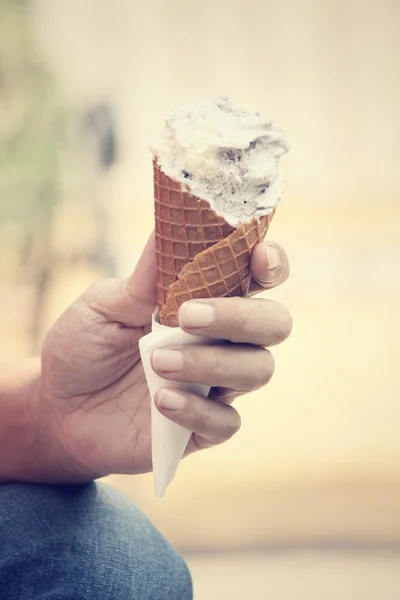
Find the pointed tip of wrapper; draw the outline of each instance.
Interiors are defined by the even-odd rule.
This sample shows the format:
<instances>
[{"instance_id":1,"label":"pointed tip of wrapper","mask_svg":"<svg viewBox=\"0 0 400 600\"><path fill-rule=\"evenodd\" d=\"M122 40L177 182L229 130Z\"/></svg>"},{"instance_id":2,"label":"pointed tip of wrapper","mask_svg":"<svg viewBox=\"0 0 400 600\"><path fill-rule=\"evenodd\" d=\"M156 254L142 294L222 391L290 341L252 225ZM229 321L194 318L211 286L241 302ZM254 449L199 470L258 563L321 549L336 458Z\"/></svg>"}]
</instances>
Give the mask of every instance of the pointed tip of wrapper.
<instances>
[{"instance_id":1,"label":"pointed tip of wrapper","mask_svg":"<svg viewBox=\"0 0 400 600\"><path fill-rule=\"evenodd\" d=\"M151 333L140 339L139 346L144 371L149 390L151 405L151 428L154 489L156 495L161 498L174 477L191 435L190 431L176 424L160 413L154 403L154 398L158 389L165 386L172 386L206 397L211 387L202 385L168 381L158 376L153 370L151 364L151 357L154 349L173 344L184 345L205 343L205 341L198 337L185 333L179 328L174 328L161 325L157 322L157 311L153 316Z\"/></svg>"},{"instance_id":2,"label":"pointed tip of wrapper","mask_svg":"<svg viewBox=\"0 0 400 600\"><path fill-rule=\"evenodd\" d=\"M156 496L162 499L165 495L167 488L172 481L174 477L181 458L172 457L173 460L170 460L171 465L163 465L165 466L158 465L156 469L154 469L153 473L154 491Z\"/></svg>"},{"instance_id":3,"label":"pointed tip of wrapper","mask_svg":"<svg viewBox=\"0 0 400 600\"><path fill-rule=\"evenodd\" d=\"M166 489L168 484L167 484L164 482L160 482L156 481L156 478L154 478L154 492L157 497L162 498L164 497Z\"/></svg>"}]
</instances>

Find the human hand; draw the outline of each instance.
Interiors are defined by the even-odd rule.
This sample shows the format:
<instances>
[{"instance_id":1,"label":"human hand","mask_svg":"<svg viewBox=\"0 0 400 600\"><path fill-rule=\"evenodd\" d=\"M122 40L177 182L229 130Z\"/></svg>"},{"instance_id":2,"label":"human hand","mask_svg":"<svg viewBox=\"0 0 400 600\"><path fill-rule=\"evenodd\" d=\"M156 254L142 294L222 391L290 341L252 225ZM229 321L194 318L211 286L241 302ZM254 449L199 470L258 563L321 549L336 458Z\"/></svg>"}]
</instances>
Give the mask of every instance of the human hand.
<instances>
[{"instance_id":1,"label":"human hand","mask_svg":"<svg viewBox=\"0 0 400 600\"><path fill-rule=\"evenodd\" d=\"M43 344L41 390L36 409L38 435L63 463L63 478L70 481L90 479L113 473L139 473L151 470L150 398L140 358L138 343L140 338L150 330L151 317L156 304L156 281L154 239L152 235L132 276L126 279L113 279L101 281L92 286L66 310L49 332ZM273 374L273 356L263 346L272 346L284 340L291 331L291 318L287 309L275 301L258 298L223 298L187 302L181 308L179 315L181 327L191 333L215 339L230 340L230 344L164 349L156 351L153 356L153 368L166 379L174 381L194 381L213 386L207 399L165 388L158 391L155 401L158 408L164 415L194 432L189 442L186 454L225 441L237 431L240 425L239 415L230 404L238 396L266 384ZM290 271L284 250L271 242L263 242L254 249L251 265L253 279L250 294L274 287L285 281Z\"/></svg>"}]
</instances>

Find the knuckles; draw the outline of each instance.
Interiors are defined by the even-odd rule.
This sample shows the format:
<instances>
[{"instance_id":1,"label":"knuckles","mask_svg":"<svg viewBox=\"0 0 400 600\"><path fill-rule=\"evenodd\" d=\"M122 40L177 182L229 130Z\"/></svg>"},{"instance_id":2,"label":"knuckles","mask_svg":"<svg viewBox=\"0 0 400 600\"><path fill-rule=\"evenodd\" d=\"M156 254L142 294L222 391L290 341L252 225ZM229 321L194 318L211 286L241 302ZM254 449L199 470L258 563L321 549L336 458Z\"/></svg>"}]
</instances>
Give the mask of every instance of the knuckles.
<instances>
[{"instance_id":1,"label":"knuckles","mask_svg":"<svg viewBox=\"0 0 400 600\"><path fill-rule=\"evenodd\" d=\"M234 436L241 428L241 419L240 415L236 410L232 408L231 411L230 417L231 418L227 419L224 441L228 440Z\"/></svg>"},{"instance_id":2,"label":"knuckles","mask_svg":"<svg viewBox=\"0 0 400 600\"><path fill-rule=\"evenodd\" d=\"M288 309L284 305L280 305L280 309L278 313L275 317L274 327L275 339L275 344L281 343L288 338L292 331L293 325L293 320L291 314Z\"/></svg>"},{"instance_id":3,"label":"knuckles","mask_svg":"<svg viewBox=\"0 0 400 600\"><path fill-rule=\"evenodd\" d=\"M220 317L219 328L221 336L234 343L245 343L268 347L283 342L291 334L293 323L292 316L286 306L273 300L258 299L229 298L231 299L224 299L225 305L220 304L219 311Z\"/></svg>"},{"instance_id":4,"label":"knuckles","mask_svg":"<svg viewBox=\"0 0 400 600\"><path fill-rule=\"evenodd\" d=\"M260 317L259 321L260 325L259 329L254 334L256 340L252 343L257 343L262 346L268 347L278 345L287 339L292 331L293 321L291 314L286 306L272 301L264 305L264 318Z\"/></svg>"},{"instance_id":5,"label":"knuckles","mask_svg":"<svg viewBox=\"0 0 400 600\"><path fill-rule=\"evenodd\" d=\"M275 369L275 365L273 356L269 351L265 349L261 349L259 355L259 364L258 368L254 371L252 379L249 386L249 389L258 389L268 384L272 377Z\"/></svg>"},{"instance_id":6,"label":"knuckles","mask_svg":"<svg viewBox=\"0 0 400 600\"><path fill-rule=\"evenodd\" d=\"M188 347L183 351L184 361L181 373L185 381L197 381L215 386L233 387L234 389L249 390L254 390L264 386L269 382L274 372L274 360L271 352L263 347L240 344L235 345ZM205 420L207 415L203 415L201 420ZM169 374L163 375L169 378Z\"/></svg>"},{"instance_id":7,"label":"knuckles","mask_svg":"<svg viewBox=\"0 0 400 600\"><path fill-rule=\"evenodd\" d=\"M198 412L198 422L203 425L207 425L210 420L211 414L211 406L209 402L205 401L200 404L200 409Z\"/></svg>"}]
</instances>

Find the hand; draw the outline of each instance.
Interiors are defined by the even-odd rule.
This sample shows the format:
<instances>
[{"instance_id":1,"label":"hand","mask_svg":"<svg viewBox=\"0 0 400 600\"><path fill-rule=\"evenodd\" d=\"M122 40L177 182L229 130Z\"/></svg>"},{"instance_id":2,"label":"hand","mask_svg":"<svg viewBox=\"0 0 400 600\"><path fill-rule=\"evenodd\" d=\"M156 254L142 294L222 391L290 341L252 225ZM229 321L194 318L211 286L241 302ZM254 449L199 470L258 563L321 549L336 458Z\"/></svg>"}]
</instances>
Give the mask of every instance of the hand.
<instances>
[{"instance_id":1,"label":"hand","mask_svg":"<svg viewBox=\"0 0 400 600\"><path fill-rule=\"evenodd\" d=\"M46 336L42 354L41 393L36 407L38 435L46 446L62 457L67 480L85 480L113 473L138 473L151 471L150 400L138 349L138 340L149 331L156 300L154 235L152 235L132 276L125 280L113 279L98 282L92 286L65 311ZM290 334L291 318L285 306L271 300L250 298L225 298L204 301L190 301L182 306L179 315L182 328L198 335L227 340L234 343L186 348L181 353L180 348L157 350L153 356L153 366L163 377L176 381L193 381L207 383L212 389L207 399L164 388L157 393L156 405L165 416L195 432L187 447L187 453L225 441L239 429L240 417L230 404L234 398L267 383L273 372L273 360L270 352L262 347L278 344ZM288 277L289 269L285 252L273 242L264 242L254 249L251 266L253 277L251 294L280 284Z\"/></svg>"}]
</instances>

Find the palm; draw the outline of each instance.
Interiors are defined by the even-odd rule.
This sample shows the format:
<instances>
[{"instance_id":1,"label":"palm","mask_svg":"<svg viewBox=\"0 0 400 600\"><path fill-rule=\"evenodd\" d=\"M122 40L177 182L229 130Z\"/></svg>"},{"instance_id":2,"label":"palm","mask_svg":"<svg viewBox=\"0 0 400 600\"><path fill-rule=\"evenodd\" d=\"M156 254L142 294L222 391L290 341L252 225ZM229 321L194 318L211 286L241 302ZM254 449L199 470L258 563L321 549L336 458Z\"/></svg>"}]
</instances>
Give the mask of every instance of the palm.
<instances>
[{"instance_id":1,"label":"palm","mask_svg":"<svg viewBox=\"0 0 400 600\"><path fill-rule=\"evenodd\" d=\"M155 304L155 271L153 267L151 239L134 274L121 288L122 281L114 280L100 283L91 297L90 290L75 302L60 318L47 335L42 351L43 391L47 409L53 411L57 419L61 440L74 460L87 470L99 475L112 472L136 473L151 470L150 419L150 399L138 349L138 341L150 324L151 314ZM141 290L135 305L127 312L135 324L127 323L123 316L126 302L135 303L135 298L130 291L136 288ZM104 305L92 305L91 300L104 297Z\"/></svg>"}]
</instances>

